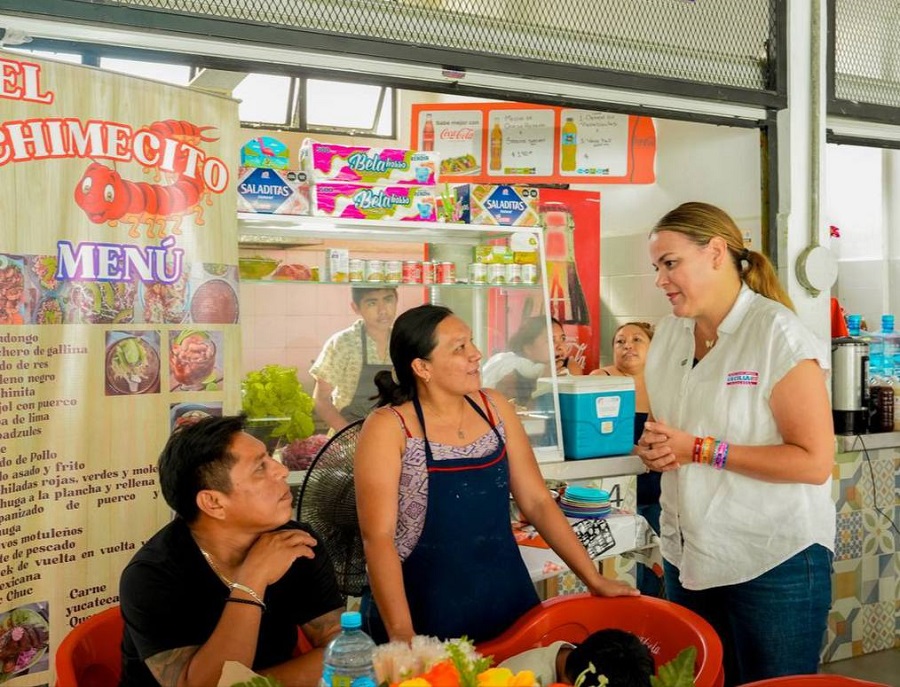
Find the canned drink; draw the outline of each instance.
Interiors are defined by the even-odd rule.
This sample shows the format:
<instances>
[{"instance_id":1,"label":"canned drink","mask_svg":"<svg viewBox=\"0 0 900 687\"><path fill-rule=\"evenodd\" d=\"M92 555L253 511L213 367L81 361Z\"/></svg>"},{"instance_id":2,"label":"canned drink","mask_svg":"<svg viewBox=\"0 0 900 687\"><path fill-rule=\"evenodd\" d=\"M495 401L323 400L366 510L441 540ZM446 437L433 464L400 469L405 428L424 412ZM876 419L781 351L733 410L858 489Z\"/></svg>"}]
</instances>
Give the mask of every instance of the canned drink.
<instances>
[{"instance_id":1,"label":"canned drink","mask_svg":"<svg viewBox=\"0 0 900 687\"><path fill-rule=\"evenodd\" d=\"M487 265L483 263L476 263L478 262L468 264L468 275L470 284L487 284Z\"/></svg>"},{"instance_id":2,"label":"canned drink","mask_svg":"<svg viewBox=\"0 0 900 687\"><path fill-rule=\"evenodd\" d=\"M522 265L520 264L510 263L506 265L506 284L523 284L522 269Z\"/></svg>"},{"instance_id":3,"label":"canned drink","mask_svg":"<svg viewBox=\"0 0 900 687\"><path fill-rule=\"evenodd\" d=\"M389 260L384 262L384 281L391 283L400 283L402 280L403 268L402 261L398 260Z\"/></svg>"},{"instance_id":4,"label":"canned drink","mask_svg":"<svg viewBox=\"0 0 900 687\"><path fill-rule=\"evenodd\" d=\"M366 261L365 276L365 281L370 282L380 282L384 281L384 262L380 259L370 259Z\"/></svg>"},{"instance_id":5,"label":"canned drink","mask_svg":"<svg viewBox=\"0 0 900 687\"><path fill-rule=\"evenodd\" d=\"M532 285L537 284L538 278L537 265L533 264L523 264L521 267L521 271L522 283Z\"/></svg>"},{"instance_id":6,"label":"canned drink","mask_svg":"<svg viewBox=\"0 0 900 687\"><path fill-rule=\"evenodd\" d=\"M422 284L434 284L436 274L435 265L436 263L432 261L422 261Z\"/></svg>"},{"instance_id":7,"label":"canned drink","mask_svg":"<svg viewBox=\"0 0 900 687\"><path fill-rule=\"evenodd\" d=\"M456 268L454 262L446 261L434 264L436 272L435 277L435 282L442 284L456 284Z\"/></svg>"},{"instance_id":8,"label":"canned drink","mask_svg":"<svg viewBox=\"0 0 900 687\"><path fill-rule=\"evenodd\" d=\"M407 260L403 262L402 269L402 283L422 283L423 267L421 261L415 260Z\"/></svg>"},{"instance_id":9,"label":"canned drink","mask_svg":"<svg viewBox=\"0 0 900 687\"><path fill-rule=\"evenodd\" d=\"M363 282L365 279L365 261L362 259L354 258L349 260L349 282Z\"/></svg>"},{"instance_id":10,"label":"canned drink","mask_svg":"<svg viewBox=\"0 0 900 687\"><path fill-rule=\"evenodd\" d=\"M506 278L506 265L499 263L492 263L487 265L487 283L493 285L501 285L505 284Z\"/></svg>"}]
</instances>

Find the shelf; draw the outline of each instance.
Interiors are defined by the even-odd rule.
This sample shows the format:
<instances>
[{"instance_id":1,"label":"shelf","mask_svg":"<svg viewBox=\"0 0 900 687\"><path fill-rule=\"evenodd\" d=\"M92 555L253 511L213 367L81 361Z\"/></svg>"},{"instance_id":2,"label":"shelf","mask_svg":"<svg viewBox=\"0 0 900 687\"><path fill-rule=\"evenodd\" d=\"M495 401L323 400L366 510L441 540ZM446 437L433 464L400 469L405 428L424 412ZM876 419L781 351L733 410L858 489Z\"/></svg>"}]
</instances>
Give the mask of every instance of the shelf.
<instances>
[{"instance_id":1,"label":"shelf","mask_svg":"<svg viewBox=\"0 0 900 687\"><path fill-rule=\"evenodd\" d=\"M884 433L877 433L860 435L839 435L836 437L837 443L837 449L839 453L845 453L853 451L861 451L865 447L866 450L877 450L888 448L900 447L900 432L886 432Z\"/></svg>"},{"instance_id":2,"label":"shelf","mask_svg":"<svg viewBox=\"0 0 900 687\"><path fill-rule=\"evenodd\" d=\"M341 238L389 241L420 242L438 242L442 244L475 245L486 240L504 237L517 232L540 234L540 227L508 227L430 222L394 222L307 216L238 213L238 229L239 245L270 245L274 247L286 245L320 245L323 239Z\"/></svg>"},{"instance_id":3,"label":"shelf","mask_svg":"<svg viewBox=\"0 0 900 687\"><path fill-rule=\"evenodd\" d=\"M588 459L541 463L539 467L545 479L555 479L568 481L642 474L647 470L638 456L632 455L625 456L614 456Z\"/></svg>"},{"instance_id":4,"label":"shelf","mask_svg":"<svg viewBox=\"0 0 900 687\"><path fill-rule=\"evenodd\" d=\"M542 289L541 284L473 284L466 282L457 282L453 284L434 283L374 282L365 281L357 282L330 282L306 280L272 279L242 279L241 284L284 284L314 286L324 286L382 288L386 289L411 287L415 288L442 289L446 288L451 290L472 289L480 290L497 289L506 289L514 291Z\"/></svg>"}]
</instances>

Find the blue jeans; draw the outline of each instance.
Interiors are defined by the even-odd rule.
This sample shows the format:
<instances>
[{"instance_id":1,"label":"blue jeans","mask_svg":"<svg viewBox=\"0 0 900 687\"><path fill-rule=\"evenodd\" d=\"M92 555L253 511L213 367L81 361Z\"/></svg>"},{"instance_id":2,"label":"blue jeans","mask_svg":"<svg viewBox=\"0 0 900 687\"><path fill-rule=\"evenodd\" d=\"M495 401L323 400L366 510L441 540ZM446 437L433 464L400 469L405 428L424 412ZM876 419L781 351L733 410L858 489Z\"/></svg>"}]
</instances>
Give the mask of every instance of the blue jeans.
<instances>
[{"instance_id":1,"label":"blue jeans","mask_svg":"<svg viewBox=\"0 0 900 687\"><path fill-rule=\"evenodd\" d=\"M663 596L663 584L662 577L657 575L652 569L638 562L635 567L635 574L636 586L644 596L659 597ZM637 505L637 513L645 518L655 533L659 534L661 507L658 502L653 504Z\"/></svg>"},{"instance_id":2,"label":"blue jeans","mask_svg":"<svg viewBox=\"0 0 900 687\"><path fill-rule=\"evenodd\" d=\"M827 616L831 603L832 552L816 543L778 566L754 579L743 583L697 591L684 589L679 582L679 569L665 561L665 581L669 600L689 608L707 620L717 632L723 643L726 687L779 676L816 673L827 624Z\"/></svg>"}]
</instances>

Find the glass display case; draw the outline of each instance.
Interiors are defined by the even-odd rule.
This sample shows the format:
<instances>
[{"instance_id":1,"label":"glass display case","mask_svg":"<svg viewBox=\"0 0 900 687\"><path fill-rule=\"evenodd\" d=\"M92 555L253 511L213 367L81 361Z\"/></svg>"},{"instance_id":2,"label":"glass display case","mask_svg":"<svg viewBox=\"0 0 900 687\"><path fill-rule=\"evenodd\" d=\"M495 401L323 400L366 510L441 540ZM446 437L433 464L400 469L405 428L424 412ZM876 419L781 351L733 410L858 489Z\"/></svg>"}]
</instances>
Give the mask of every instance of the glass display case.
<instances>
[{"instance_id":1,"label":"glass display case","mask_svg":"<svg viewBox=\"0 0 900 687\"><path fill-rule=\"evenodd\" d=\"M548 289L540 266L546 265L542 229L424 222L389 222L321 217L239 214L244 373L268 364L295 365L305 390L312 394L313 382L308 369L330 335L353 324L358 318L351 305L351 286L397 288L398 313L425 302L446 305L470 325L483 358L483 384L500 388L514 403L540 463L563 462L554 359L553 328L549 326ZM530 246L534 254L506 251L511 242L515 247ZM519 367L512 359L523 358ZM316 431L324 431L320 421Z\"/></svg>"}]
</instances>

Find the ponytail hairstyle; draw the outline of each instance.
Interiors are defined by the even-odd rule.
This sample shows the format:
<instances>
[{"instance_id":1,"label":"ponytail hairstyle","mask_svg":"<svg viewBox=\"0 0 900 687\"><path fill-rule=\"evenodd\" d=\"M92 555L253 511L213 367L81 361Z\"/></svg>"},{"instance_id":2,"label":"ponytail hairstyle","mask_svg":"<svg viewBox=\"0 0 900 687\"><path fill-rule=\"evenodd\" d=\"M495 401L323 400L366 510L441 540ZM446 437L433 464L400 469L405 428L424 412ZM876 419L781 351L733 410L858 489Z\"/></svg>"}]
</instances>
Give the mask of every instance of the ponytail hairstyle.
<instances>
[{"instance_id":1,"label":"ponytail hairstyle","mask_svg":"<svg viewBox=\"0 0 900 687\"><path fill-rule=\"evenodd\" d=\"M726 242L728 250L740 278L753 291L763 296L781 303L791 310L795 309L791 299L780 283L771 262L764 254L744 248L742 234L731 217L718 207L706 203L696 202L688 202L680 205L661 218L650 232L651 235L664 231L670 231L682 234L698 246L705 247L714 237L720 237Z\"/></svg>"},{"instance_id":2,"label":"ponytail hairstyle","mask_svg":"<svg viewBox=\"0 0 900 687\"><path fill-rule=\"evenodd\" d=\"M377 390L376 407L390 405L395 406L411 400L417 395L416 386L416 378L411 365L417 359L428 359L437 344L436 327L445 319L454 314L448 307L425 304L405 311L397 318L392 328L389 349L394 372L383 370L377 373L374 378Z\"/></svg>"}]
</instances>

